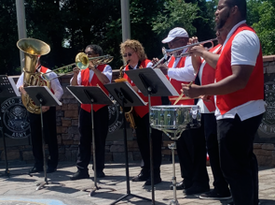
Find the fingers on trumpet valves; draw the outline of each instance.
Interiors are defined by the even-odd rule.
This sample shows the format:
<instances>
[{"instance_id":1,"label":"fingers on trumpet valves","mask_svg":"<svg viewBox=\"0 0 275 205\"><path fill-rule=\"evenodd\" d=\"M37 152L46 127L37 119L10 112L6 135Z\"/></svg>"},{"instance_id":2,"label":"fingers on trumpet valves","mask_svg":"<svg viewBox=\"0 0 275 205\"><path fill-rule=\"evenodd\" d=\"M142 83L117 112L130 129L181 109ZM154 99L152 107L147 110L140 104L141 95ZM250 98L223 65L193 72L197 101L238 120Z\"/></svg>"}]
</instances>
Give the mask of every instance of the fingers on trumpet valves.
<instances>
[{"instance_id":1,"label":"fingers on trumpet valves","mask_svg":"<svg viewBox=\"0 0 275 205\"><path fill-rule=\"evenodd\" d=\"M158 63L159 59L157 58L153 58L151 62L152 62L153 65L157 65L155 64Z\"/></svg>"}]
</instances>

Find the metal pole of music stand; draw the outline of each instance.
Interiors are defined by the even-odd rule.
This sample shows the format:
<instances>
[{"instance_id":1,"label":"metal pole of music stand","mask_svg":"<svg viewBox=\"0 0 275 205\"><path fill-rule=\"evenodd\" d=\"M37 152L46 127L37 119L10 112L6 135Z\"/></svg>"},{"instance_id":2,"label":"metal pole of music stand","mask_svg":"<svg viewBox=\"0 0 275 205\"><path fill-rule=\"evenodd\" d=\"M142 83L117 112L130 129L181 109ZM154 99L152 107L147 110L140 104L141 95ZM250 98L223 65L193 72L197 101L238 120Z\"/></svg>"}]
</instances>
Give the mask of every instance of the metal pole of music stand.
<instances>
[{"instance_id":1,"label":"metal pole of music stand","mask_svg":"<svg viewBox=\"0 0 275 205\"><path fill-rule=\"evenodd\" d=\"M97 190L102 189L108 189L112 191L116 191L115 189L111 188L103 188L98 186L97 183L97 177L96 160L96 154L95 149L96 151L95 142L94 125L94 120L93 107L94 99L91 98L91 113L92 135L92 142L93 146L92 144L93 152L93 159L94 175L94 187L93 187L91 192L90 190L89 196L93 196ZM86 191L90 188L85 188L87 189L83 189L83 191Z\"/></svg>"},{"instance_id":2,"label":"metal pole of music stand","mask_svg":"<svg viewBox=\"0 0 275 205\"><path fill-rule=\"evenodd\" d=\"M149 139L150 155L150 168L151 174L150 172L151 180L151 187L152 193L151 191L152 199L152 204L154 205L155 203L155 195L154 190L155 192L154 183L154 173L153 158L153 154L152 137L152 129L150 125L150 118L151 102L151 91L152 91L151 87L148 87L148 100L149 116Z\"/></svg>"},{"instance_id":3,"label":"metal pole of music stand","mask_svg":"<svg viewBox=\"0 0 275 205\"><path fill-rule=\"evenodd\" d=\"M2 112L0 114L1 125L0 130L1 128L1 132L3 139L3 147L4 151L5 163L5 172L2 174L0 176L5 176L10 177L10 173L8 165L7 153L6 146L6 141L3 129L4 129L3 123L3 119Z\"/></svg>"},{"instance_id":4,"label":"metal pole of music stand","mask_svg":"<svg viewBox=\"0 0 275 205\"><path fill-rule=\"evenodd\" d=\"M107 188L99 187L97 184L97 179L96 158L96 154L95 149L96 151L95 142L94 125L94 121L93 104L104 104L113 103L101 88L97 86L88 86L84 87L80 86L67 86L67 88L72 95L77 99L79 103L84 104L91 104L91 117L92 137L93 157L94 177L94 187L92 188L86 188L81 190L84 191L88 192L89 189L93 189L90 191L89 196L91 196L95 194L96 190L103 189L107 189L112 191L116 191L115 189L106 187Z\"/></svg>"},{"instance_id":5,"label":"metal pole of music stand","mask_svg":"<svg viewBox=\"0 0 275 205\"><path fill-rule=\"evenodd\" d=\"M63 186L64 185L58 182L48 181L47 176L47 163L45 149L46 149L45 147L46 141L45 143L44 129L43 114L42 109L43 99L41 98L39 98L40 106L40 110L41 124L41 128L42 144L43 157L43 161L44 167L43 165L44 175L44 181L37 184L37 186L36 190L39 190L45 187L45 185L52 184L59 184ZM31 174L30 176L32 176Z\"/></svg>"},{"instance_id":6,"label":"metal pole of music stand","mask_svg":"<svg viewBox=\"0 0 275 205\"><path fill-rule=\"evenodd\" d=\"M48 181L47 176L47 163L45 150L46 144L44 133L44 124L43 117L42 106L52 106L61 105L61 102L54 96L49 88L45 86L29 86L25 88L25 91L29 94L30 98L34 101L36 105L40 105L41 128L42 144L43 160L44 180L45 181L36 184L37 187L36 190L40 190L46 186L44 185L53 184L59 184L63 186L65 186L64 185L58 182L50 181ZM30 176L32 176L31 173Z\"/></svg>"},{"instance_id":7,"label":"metal pole of music stand","mask_svg":"<svg viewBox=\"0 0 275 205\"><path fill-rule=\"evenodd\" d=\"M131 197L136 197L144 200L151 201L150 199L140 196L136 195L131 193L130 189L129 174L128 154L127 141L126 123L125 112L124 101L124 97L122 93L119 93L118 96L121 99L122 103L121 105L123 109L123 113L124 129L123 131L124 135L124 146L125 158L125 162L126 180L126 189L127 193L121 197L119 198L114 202L109 205L113 205L122 200L128 197L133 196Z\"/></svg>"}]
</instances>

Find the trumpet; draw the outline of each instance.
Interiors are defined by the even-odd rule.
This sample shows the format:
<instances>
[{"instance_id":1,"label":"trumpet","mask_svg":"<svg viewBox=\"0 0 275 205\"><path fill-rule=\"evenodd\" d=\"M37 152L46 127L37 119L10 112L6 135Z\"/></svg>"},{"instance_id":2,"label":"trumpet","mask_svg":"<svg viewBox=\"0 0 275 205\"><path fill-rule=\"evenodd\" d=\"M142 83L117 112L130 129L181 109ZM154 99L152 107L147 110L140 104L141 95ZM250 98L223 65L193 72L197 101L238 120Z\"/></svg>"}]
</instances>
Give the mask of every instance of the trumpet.
<instances>
[{"instance_id":1,"label":"trumpet","mask_svg":"<svg viewBox=\"0 0 275 205\"><path fill-rule=\"evenodd\" d=\"M181 57L188 56L189 54L188 50L193 47L199 45L203 45L207 43L211 43L211 47L206 47L207 50L209 50L214 47L214 41L215 41L218 39L217 38L211 39L204 41L192 44L180 47L172 49L167 49L163 47L162 50L163 55L165 55L151 68L155 68L160 64L168 60L170 56L171 56L181 51L187 50L186 51L178 55L177 56L177 57Z\"/></svg>"},{"instance_id":2,"label":"trumpet","mask_svg":"<svg viewBox=\"0 0 275 205\"><path fill-rule=\"evenodd\" d=\"M70 64L54 69L49 72L41 74L42 79L47 80L45 81L50 81L60 77L64 75L67 75L73 73L73 70L75 66L82 70L87 68L89 66L89 62L92 62L94 66L96 66L109 63L113 60L114 57L110 55L106 55L95 57L88 58L86 54L84 52L80 52L76 55L75 59L75 63ZM56 73L57 77L49 79L50 78L46 75L50 73L52 72Z\"/></svg>"}]
</instances>

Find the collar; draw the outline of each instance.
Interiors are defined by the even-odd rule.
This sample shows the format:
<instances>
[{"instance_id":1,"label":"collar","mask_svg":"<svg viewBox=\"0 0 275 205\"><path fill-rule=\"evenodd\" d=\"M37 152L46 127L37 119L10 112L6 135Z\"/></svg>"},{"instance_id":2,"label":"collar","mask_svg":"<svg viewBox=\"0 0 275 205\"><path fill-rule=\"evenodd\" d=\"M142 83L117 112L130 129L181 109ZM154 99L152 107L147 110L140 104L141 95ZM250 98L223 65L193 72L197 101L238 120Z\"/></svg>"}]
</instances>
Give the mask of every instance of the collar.
<instances>
[{"instance_id":1,"label":"collar","mask_svg":"<svg viewBox=\"0 0 275 205\"><path fill-rule=\"evenodd\" d=\"M242 20L244 21L241 21L234 26L230 31L228 34L224 43L223 46L222 51L223 49L224 48L226 44L229 39L239 26L247 22L245 21L247 20Z\"/></svg>"}]
</instances>

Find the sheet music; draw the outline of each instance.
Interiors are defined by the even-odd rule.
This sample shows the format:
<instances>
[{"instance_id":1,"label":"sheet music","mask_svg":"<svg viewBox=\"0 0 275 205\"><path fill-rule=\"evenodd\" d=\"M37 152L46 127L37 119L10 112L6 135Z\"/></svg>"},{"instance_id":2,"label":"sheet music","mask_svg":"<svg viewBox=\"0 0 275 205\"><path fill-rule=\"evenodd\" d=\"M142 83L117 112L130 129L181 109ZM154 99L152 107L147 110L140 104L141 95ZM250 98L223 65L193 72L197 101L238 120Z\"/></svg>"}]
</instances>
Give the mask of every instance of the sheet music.
<instances>
[{"instance_id":1,"label":"sheet music","mask_svg":"<svg viewBox=\"0 0 275 205\"><path fill-rule=\"evenodd\" d=\"M60 107L62 104L56 97L52 92L47 86L29 86L25 88L26 92L29 92L27 90L30 88L40 88L44 87L46 91L47 91L50 96L51 94L51 96Z\"/></svg>"},{"instance_id":2,"label":"sheet music","mask_svg":"<svg viewBox=\"0 0 275 205\"><path fill-rule=\"evenodd\" d=\"M171 83L159 68L154 68L156 69L153 69L160 79L166 86L168 90L172 93L172 96L179 96L178 92L176 90L172 85Z\"/></svg>"},{"instance_id":3,"label":"sheet music","mask_svg":"<svg viewBox=\"0 0 275 205\"><path fill-rule=\"evenodd\" d=\"M123 82L129 87L129 89L133 91L139 99L141 101L142 101L143 104L146 105L149 103L147 102L145 102L133 88L132 88L131 84L127 81Z\"/></svg>"}]
</instances>

